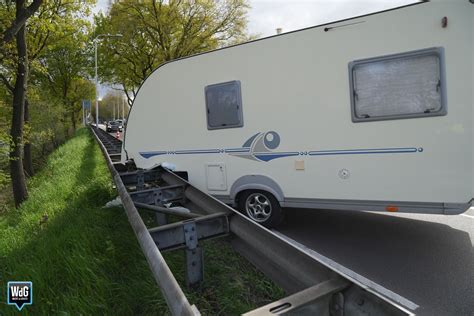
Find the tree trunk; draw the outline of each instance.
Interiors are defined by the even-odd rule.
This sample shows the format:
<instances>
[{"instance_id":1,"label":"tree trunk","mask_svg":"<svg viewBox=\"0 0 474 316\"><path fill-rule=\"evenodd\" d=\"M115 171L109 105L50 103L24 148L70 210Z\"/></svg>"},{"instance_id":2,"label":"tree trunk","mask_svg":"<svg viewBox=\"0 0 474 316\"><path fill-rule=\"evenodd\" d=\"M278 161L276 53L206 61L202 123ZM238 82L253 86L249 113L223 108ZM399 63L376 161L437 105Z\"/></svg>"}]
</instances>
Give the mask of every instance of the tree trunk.
<instances>
[{"instance_id":1,"label":"tree trunk","mask_svg":"<svg viewBox=\"0 0 474 316\"><path fill-rule=\"evenodd\" d=\"M76 130L76 117L74 109L74 105L71 105L71 118L73 129L73 135Z\"/></svg>"},{"instance_id":2,"label":"tree trunk","mask_svg":"<svg viewBox=\"0 0 474 316\"><path fill-rule=\"evenodd\" d=\"M69 137L69 135L70 129L68 124L67 121L68 120L66 114L65 116L61 118L62 126L63 124L64 132L65 139L66 141Z\"/></svg>"},{"instance_id":3,"label":"tree trunk","mask_svg":"<svg viewBox=\"0 0 474 316\"><path fill-rule=\"evenodd\" d=\"M24 145L24 158L23 165L24 171L27 177L30 177L34 175L34 173L32 161L31 144L30 140L28 140ZM24 121L27 125L29 122L29 103L27 98L25 98L24 105Z\"/></svg>"},{"instance_id":4,"label":"tree trunk","mask_svg":"<svg viewBox=\"0 0 474 316\"><path fill-rule=\"evenodd\" d=\"M15 205L19 206L23 201L27 199L28 195L22 161L23 146L24 105L28 73L28 66L26 40L26 30L24 24L16 35L16 43L18 55L18 59L17 72L13 96L13 102L12 121L10 134L12 139L12 146L10 150L10 172ZM24 1L16 0L16 13L17 17L23 9Z\"/></svg>"}]
</instances>

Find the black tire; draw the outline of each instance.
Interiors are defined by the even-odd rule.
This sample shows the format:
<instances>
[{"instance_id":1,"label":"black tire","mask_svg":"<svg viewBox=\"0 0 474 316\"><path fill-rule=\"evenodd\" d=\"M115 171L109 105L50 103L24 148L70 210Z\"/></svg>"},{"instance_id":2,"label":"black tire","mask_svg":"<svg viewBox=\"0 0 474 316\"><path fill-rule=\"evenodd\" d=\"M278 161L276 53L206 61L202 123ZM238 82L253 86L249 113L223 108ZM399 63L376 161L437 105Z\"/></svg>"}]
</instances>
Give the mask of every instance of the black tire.
<instances>
[{"instance_id":1,"label":"black tire","mask_svg":"<svg viewBox=\"0 0 474 316\"><path fill-rule=\"evenodd\" d=\"M284 217L284 213L279 203L271 193L260 190L248 190L241 193L238 200L238 207L241 212L252 220L268 228L275 227L282 223Z\"/></svg>"}]
</instances>

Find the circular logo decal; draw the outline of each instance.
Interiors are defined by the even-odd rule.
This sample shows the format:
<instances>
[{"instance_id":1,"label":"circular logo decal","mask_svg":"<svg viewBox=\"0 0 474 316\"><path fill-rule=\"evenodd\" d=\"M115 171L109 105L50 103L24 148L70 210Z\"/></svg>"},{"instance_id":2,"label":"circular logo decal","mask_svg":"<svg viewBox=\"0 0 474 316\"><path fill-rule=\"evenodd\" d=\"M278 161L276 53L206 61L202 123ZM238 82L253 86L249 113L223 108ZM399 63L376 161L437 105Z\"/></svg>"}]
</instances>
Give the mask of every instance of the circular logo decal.
<instances>
[{"instance_id":1,"label":"circular logo decal","mask_svg":"<svg viewBox=\"0 0 474 316\"><path fill-rule=\"evenodd\" d=\"M280 138L278 134L277 133L273 131L270 131L266 133L264 137L264 142L265 146L269 149L275 149L279 146L280 142Z\"/></svg>"}]
</instances>

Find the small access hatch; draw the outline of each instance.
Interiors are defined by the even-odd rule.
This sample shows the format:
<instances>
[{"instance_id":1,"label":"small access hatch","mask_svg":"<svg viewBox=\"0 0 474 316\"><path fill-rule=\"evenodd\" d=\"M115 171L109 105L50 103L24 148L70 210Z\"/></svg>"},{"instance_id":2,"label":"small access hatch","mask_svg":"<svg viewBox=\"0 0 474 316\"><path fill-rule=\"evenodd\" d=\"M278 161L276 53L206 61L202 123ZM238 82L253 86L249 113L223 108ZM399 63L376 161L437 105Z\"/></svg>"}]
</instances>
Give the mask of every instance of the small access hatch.
<instances>
[{"instance_id":1,"label":"small access hatch","mask_svg":"<svg viewBox=\"0 0 474 316\"><path fill-rule=\"evenodd\" d=\"M206 164L207 189L210 191L223 191L227 190L227 184L225 164L221 163L216 163L212 164Z\"/></svg>"}]
</instances>

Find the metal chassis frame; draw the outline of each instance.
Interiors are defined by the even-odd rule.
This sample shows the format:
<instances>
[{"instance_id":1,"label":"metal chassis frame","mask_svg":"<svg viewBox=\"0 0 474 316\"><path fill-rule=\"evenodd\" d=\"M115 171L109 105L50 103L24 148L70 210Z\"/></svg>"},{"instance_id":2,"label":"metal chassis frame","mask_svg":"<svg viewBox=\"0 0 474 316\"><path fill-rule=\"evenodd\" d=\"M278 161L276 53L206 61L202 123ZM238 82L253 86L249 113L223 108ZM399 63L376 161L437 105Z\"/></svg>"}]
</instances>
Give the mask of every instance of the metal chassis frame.
<instances>
[{"instance_id":1,"label":"metal chassis frame","mask_svg":"<svg viewBox=\"0 0 474 316\"><path fill-rule=\"evenodd\" d=\"M186 272L186 283L188 287L194 287L200 284L203 280L203 251L199 244L200 241L226 236L229 234L229 224L227 214L213 214L153 228L148 230L160 251L166 251L185 248Z\"/></svg>"},{"instance_id":2,"label":"metal chassis frame","mask_svg":"<svg viewBox=\"0 0 474 316\"><path fill-rule=\"evenodd\" d=\"M128 193L122 180L123 174L119 175L100 139L110 136L104 132L92 129L100 145L116 184L127 214L152 271L173 315L200 315L196 307L190 305L161 255L160 251L185 248L186 258L187 284L191 286L198 284L202 277L202 252L198 241L229 235L231 246L288 293L293 295L253 311L248 315L301 314L313 314L317 312L339 316L345 314L415 315L386 297L378 293L372 288L355 283L346 275L316 260L274 233L255 223L216 199L196 189L185 180L163 168L130 173L123 178L127 184L134 184L137 189L145 187L146 177L157 181L156 175L169 185L164 187L140 190ZM147 198L153 203L165 203L166 199L155 199L155 190L171 189L171 198L191 201L207 215L176 223L165 225L147 230L144 225L130 197L135 193L136 199ZM164 210L163 206L155 205L153 211L159 212ZM366 303L360 305L361 300Z\"/></svg>"}]
</instances>

